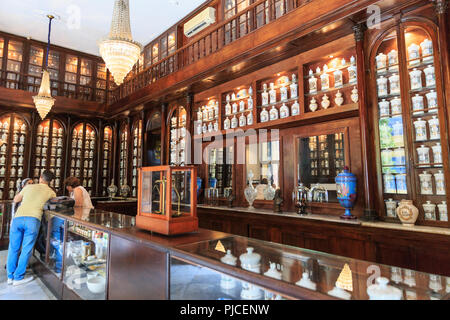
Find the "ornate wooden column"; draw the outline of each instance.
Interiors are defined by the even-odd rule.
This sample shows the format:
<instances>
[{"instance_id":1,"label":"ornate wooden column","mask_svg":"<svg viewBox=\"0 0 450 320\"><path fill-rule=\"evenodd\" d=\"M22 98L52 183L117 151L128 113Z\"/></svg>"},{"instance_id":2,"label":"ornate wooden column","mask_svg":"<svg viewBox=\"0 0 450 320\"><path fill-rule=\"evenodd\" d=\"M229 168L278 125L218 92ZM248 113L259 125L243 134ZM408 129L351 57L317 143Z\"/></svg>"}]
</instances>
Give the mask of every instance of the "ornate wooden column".
<instances>
[{"instance_id":1,"label":"ornate wooden column","mask_svg":"<svg viewBox=\"0 0 450 320\"><path fill-rule=\"evenodd\" d=\"M363 171L364 181L363 179L364 191L364 213L362 219L364 220L373 221L378 219L378 214L375 209L374 205L375 201L375 180L376 178L374 174L373 154L371 151L371 147L369 123L369 116L367 98L367 88L364 46L364 33L366 29L365 23L360 23L353 27L356 45L357 71L359 94L359 113L360 125L361 143Z\"/></svg>"},{"instance_id":2,"label":"ornate wooden column","mask_svg":"<svg viewBox=\"0 0 450 320\"><path fill-rule=\"evenodd\" d=\"M161 165L166 165L169 163L166 159L166 146L168 143L170 148L170 141L166 141L167 130L167 126L169 119L167 118L168 116L168 104L164 102L161 106Z\"/></svg>"}]
</instances>

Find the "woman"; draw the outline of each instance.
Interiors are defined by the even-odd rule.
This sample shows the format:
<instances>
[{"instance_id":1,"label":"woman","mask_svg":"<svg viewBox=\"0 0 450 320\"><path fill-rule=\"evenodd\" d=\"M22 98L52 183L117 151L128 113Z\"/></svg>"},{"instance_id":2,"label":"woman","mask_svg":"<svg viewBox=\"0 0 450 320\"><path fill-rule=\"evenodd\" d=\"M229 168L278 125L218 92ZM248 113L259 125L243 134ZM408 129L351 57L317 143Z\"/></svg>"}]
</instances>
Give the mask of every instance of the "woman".
<instances>
[{"instance_id":1,"label":"woman","mask_svg":"<svg viewBox=\"0 0 450 320\"><path fill-rule=\"evenodd\" d=\"M69 177L63 182L66 186L66 188L69 193L71 198L75 200L75 208L92 209L95 207L92 204L91 199L89 194L86 190L81 184L79 179L75 177Z\"/></svg>"}]
</instances>

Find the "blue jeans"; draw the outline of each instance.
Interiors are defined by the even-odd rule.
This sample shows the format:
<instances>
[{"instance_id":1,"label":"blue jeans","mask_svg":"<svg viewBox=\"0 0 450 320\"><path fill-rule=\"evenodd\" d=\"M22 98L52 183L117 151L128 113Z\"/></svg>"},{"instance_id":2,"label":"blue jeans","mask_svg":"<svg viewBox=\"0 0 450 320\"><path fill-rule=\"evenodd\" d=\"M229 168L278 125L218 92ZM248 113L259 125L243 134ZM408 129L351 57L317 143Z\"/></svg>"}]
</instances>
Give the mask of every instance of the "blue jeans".
<instances>
[{"instance_id":1,"label":"blue jeans","mask_svg":"<svg viewBox=\"0 0 450 320\"><path fill-rule=\"evenodd\" d=\"M64 241L64 219L57 217L53 217L52 219L51 240L50 240L52 251L55 255L55 272L60 273L62 268L62 245Z\"/></svg>"},{"instance_id":2,"label":"blue jeans","mask_svg":"<svg viewBox=\"0 0 450 320\"><path fill-rule=\"evenodd\" d=\"M10 232L9 247L7 261L7 273L8 279L18 280L22 280L24 277L28 263L40 229L40 220L33 217L16 217L13 221Z\"/></svg>"}]
</instances>

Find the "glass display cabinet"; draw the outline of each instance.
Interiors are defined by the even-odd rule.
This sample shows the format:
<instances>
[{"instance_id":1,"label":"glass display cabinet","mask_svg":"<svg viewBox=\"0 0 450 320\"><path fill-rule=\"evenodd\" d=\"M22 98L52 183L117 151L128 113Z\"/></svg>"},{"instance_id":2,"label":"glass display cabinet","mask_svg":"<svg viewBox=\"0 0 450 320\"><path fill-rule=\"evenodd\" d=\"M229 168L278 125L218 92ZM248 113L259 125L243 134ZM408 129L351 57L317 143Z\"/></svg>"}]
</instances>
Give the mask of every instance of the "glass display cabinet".
<instances>
[{"instance_id":1,"label":"glass display cabinet","mask_svg":"<svg viewBox=\"0 0 450 320\"><path fill-rule=\"evenodd\" d=\"M80 86L79 93L81 98L85 100L91 100L92 88L91 89L92 83L92 76L93 62L90 60L85 59L81 59L80 70L80 78L79 82Z\"/></svg>"},{"instance_id":2,"label":"glass display cabinet","mask_svg":"<svg viewBox=\"0 0 450 320\"><path fill-rule=\"evenodd\" d=\"M79 178L83 186L91 195L94 188L95 175L96 165L95 167L96 152L97 136L95 128L87 123L80 123L73 128L72 139L72 143L70 167L70 175Z\"/></svg>"},{"instance_id":3,"label":"glass display cabinet","mask_svg":"<svg viewBox=\"0 0 450 320\"><path fill-rule=\"evenodd\" d=\"M222 115L220 119L222 120L223 130L226 130L251 126L255 123L255 103L254 88L251 83L247 85L240 86L231 91L225 92L221 96Z\"/></svg>"},{"instance_id":4,"label":"glass display cabinet","mask_svg":"<svg viewBox=\"0 0 450 320\"><path fill-rule=\"evenodd\" d=\"M173 112L170 122L169 132L170 140L170 147L169 164L171 165L184 166L186 162L186 148L187 142L186 137L188 133L187 130L187 113L185 107L177 107Z\"/></svg>"},{"instance_id":5,"label":"glass display cabinet","mask_svg":"<svg viewBox=\"0 0 450 320\"><path fill-rule=\"evenodd\" d=\"M52 96L56 96L60 95L59 93L60 83L59 79L60 75L60 53L56 51L52 50L50 50L48 58L48 69L50 77L51 83Z\"/></svg>"},{"instance_id":6,"label":"glass display cabinet","mask_svg":"<svg viewBox=\"0 0 450 320\"><path fill-rule=\"evenodd\" d=\"M26 174L28 167L26 161L29 150L29 144L26 142L29 134L29 127L26 121L22 118L15 114L7 114L0 118L0 139L3 143L0 143L0 199L9 200L13 199L20 185L22 179Z\"/></svg>"},{"instance_id":7,"label":"glass display cabinet","mask_svg":"<svg viewBox=\"0 0 450 320\"><path fill-rule=\"evenodd\" d=\"M101 63L97 63L97 71L96 92L96 101L100 103L104 103L106 100L106 88L107 72L106 65Z\"/></svg>"},{"instance_id":8,"label":"glass display cabinet","mask_svg":"<svg viewBox=\"0 0 450 320\"><path fill-rule=\"evenodd\" d=\"M194 135L200 135L219 131L220 115L219 106L219 102L214 98L210 98L207 102L204 101L196 103L197 107L195 113L196 114L194 124Z\"/></svg>"},{"instance_id":9,"label":"glass display cabinet","mask_svg":"<svg viewBox=\"0 0 450 320\"><path fill-rule=\"evenodd\" d=\"M36 132L36 146L32 163L34 164L34 168L32 176L35 183L38 183L41 173L45 170L52 170L55 175L55 179L51 183L51 187L55 188L55 189L58 194L65 191L61 189L63 182L64 159L65 131L63 125L57 120L49 119L41 122L38 126Z\"/></svg>"},{"instance_id":10,"label":"glass display cabinet","mask_svg":"<svg viewBox=\"0 0 450 320\"><path fill-rule=\"evenodd\" d=\"M205 183L205 196L206 204L215 205L220 204L224 204L233 193L233 181L234 147L230 146L231 147L219 148L208 148L207 179Z\"/></svg>"},{"instance_id":11,"label":"glass display cabinet","mask_svg":"<svg viewBox=\"0 0 450 320\"><path fill-rule=\"evenodd\" d=\"M120 133L120 159L119 164L120 162L119 173L119 190L121 186L127 185L128 163L128 152L129 148L128 133L128 125L124 123L121 128Z\"/></svg>"},{"instance_id":12,"label":"glass display cabinet","mask_svg":"<svg viewBox=\"0 0 450 320\"><path fill-rule=\"evenodd\" d=\"M112 145L113 134L111 127L108 126L104 128L103 143L103 166L102 171L103 169L102 176L102 195L105 196L107 195L107 189L110 184L111 177L110 174L111 174L113 150Z\"/></svg>"},{"instance_id":13,"label":"glass display cabinet","mask_svg":"<svg viewBox=\"0 0 450 320\"><path fill-rule=\"evenodd\" d=\"M44 49L35 46L31 46L30 51L27 80L27 90L31 92L38 92L42 76L42 70L44 53Z\"/></svg>"},{"instance_id":14,"label":"glass display cabinet","mask_svg":"<svg viewBox=\"0 0 450 320\"><path fill-rule=\"evenodd\" d=\"M79 60L78 62L78 57L70 55L66 55L65 72L65 81L64 86L65 96L69 97L70 98L76 98L76 91L78 68Z\"/></svg>"},{"instance_id":15,"label":"glass display cabinet","mask_svg":"<svg viewBox=\"0 0 450 320\"><path fill-rule=\"evenodd\" d=\"M173 235L190 232L198 230L197 205L197 198L196 194L197 186L197 168L192 166L179 167L163 166L158 167L146 167L140 169L139 181L138 212L136 219L136 226L143 229L167 235Z\"/></svg>"},{"instance_id":16,"label":"glass display cabinet","mask_svg":"<svg viewBox=\"0 0 450 320\"><path fill-rule=\"evenodd\" d=\"M450 298L450 278L348 258L238 236L231 236L216 240L204 241L176 247L178 251L171 255L170 266L170 299L235 300L249 299L256 300L309 299L375 300L379 299L396 300L437 300Z\"/></svg>"},{"instance_id":17,"label":"glass display cabinet","mask_svg":"<svg viewBox=\"0 0 450 320\"><path fill-rule=\"evenodd\" d=\"M380 195L379 208L385 221L398 221L396 210L401 200L411 199L419 211L418 224L449 227L447 211L449 176L448 150L444 146L448 145L445 111L442 88L441 69L438 52L437 37L434 28L424 23L410 21L396 26L384 31L375 45L371 54L373 79L374 100L373 117L375 124L376 138L378 190Z\"/></svg>"},{"instance_id":18,"label":"glass display cabinet","mask_svg":"<svg viewBox=\"0 0 450 320\"><path fill-rule=\"evenodd\" d=\"M142 167L142 120L138 120L134 125L133 134L133 145L132 168L132 181L131 185L132 189L132 197L137 197L138 170L138 168Z\"/></svg>"},{"instance_id":19,"label":"glass display cabinet","mask_svg":"<svg viewBox=\"0 0 450 320\"><path fill-rule=\"evenodd\" d=\"M23 43L21 42L9 40L8 45L8 53L6 71L6 87L12 89L19 89L19 83L21 80L21 73L23 58Z\"/></svg>"}]
</instances>

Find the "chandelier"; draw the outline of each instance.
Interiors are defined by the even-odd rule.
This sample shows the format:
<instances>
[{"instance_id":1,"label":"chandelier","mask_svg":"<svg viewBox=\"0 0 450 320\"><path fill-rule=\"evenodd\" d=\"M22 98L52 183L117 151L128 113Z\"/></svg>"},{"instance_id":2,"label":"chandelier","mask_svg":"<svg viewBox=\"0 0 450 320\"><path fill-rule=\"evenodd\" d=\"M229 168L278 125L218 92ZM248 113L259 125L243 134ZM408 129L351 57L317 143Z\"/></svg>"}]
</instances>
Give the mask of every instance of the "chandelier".
<instances>
[{"instance_id":1,"label":"chandelier","mask_svg":"<svg viewBox=\"0 0 450 320\"><path fill-rule=\"evenodd\" d=\"M50 82L50 77L49 73L47 69L48 63L48 59L50 47L51 23L54 16L48 14L49 22L48 43L47 48L45 64L42 77L41 84L38 95L33 97L34 103L39 114L42 120L44 120L48 113L49 113L55 102L55 99L51 97Z\"/></svg>"},{"instance_id":2,"label":"chandelier","mask_svg":"<svg viewBox=\"0 0 450 320\"><path fill-rule=\"evenodd\" d=\"M111 27L109 37L99 43L100 54L105 62L107 67L113 76L116 84L121 86L127 74L128 74L139 59L142 46L138 43L133 41L131 31L130 23L129 0L115 0L114 8Z\"/></svg>"}]
</instances>

